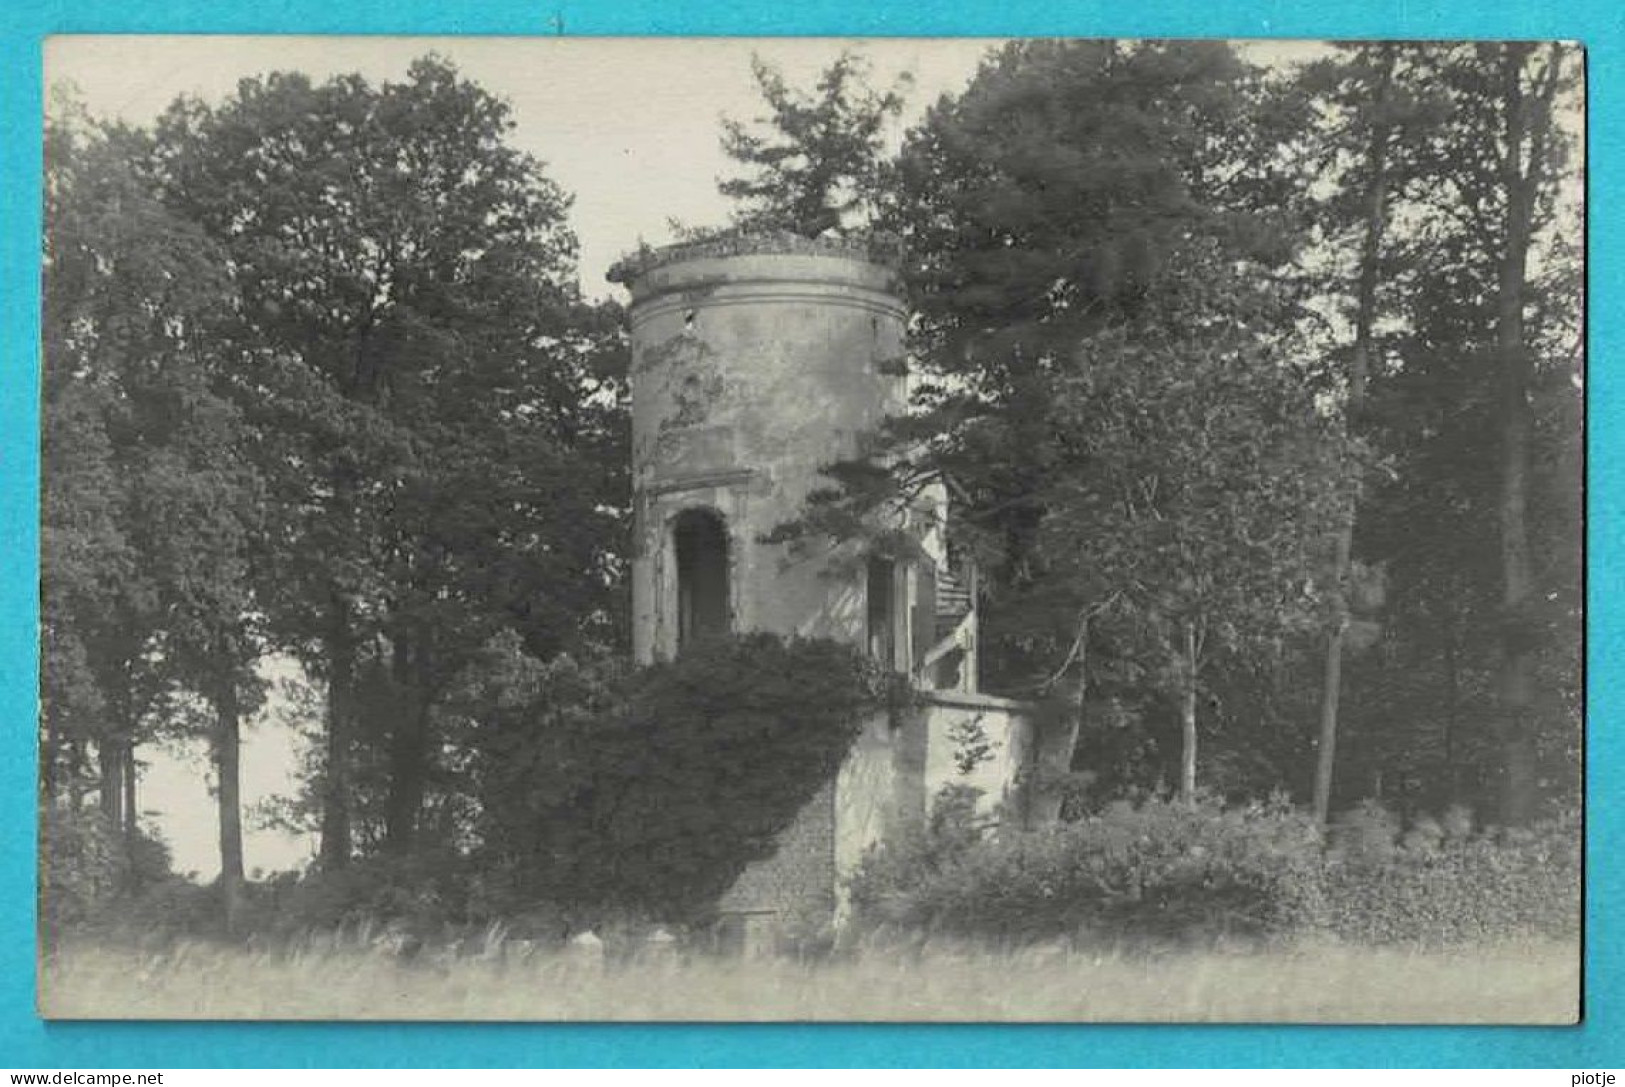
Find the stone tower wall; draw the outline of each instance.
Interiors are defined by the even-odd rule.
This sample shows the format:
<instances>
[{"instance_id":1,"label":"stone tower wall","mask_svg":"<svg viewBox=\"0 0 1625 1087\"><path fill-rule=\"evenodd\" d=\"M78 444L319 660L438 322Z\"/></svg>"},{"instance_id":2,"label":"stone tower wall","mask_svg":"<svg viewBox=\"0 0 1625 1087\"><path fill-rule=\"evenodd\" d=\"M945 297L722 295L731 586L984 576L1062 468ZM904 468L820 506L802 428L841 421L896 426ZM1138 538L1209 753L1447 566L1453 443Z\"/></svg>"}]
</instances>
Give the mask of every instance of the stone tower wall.
<instances>
[{"instance_id":1,"label":"stone tower wall","mask_svg":"<svg viewBox=\"0 0 1625 1087\"><path fill-rule=\"evenodd\" d=\"M800 515L809 492L833 485L819 468L857 455L886 418L906 409L906 380L901 374L906 314L889 267L846 245L783 237L722 240L639 254L611 274L631 290L634 503L633 650L640 664L675 655L679 634L679 538L692 541L693 509L716 514L726 523L729 628L826 637L862 645L867 635L869 574L855 543L835 553L763 543L761 537ZM975 719L1001 754L975 781L995 804L1008 792L1009 759L1024 749L1013 704L955 693L894 720L882 713L868 722L836 779L825 786L781 836L775 854L749 867L719 905L749 944L786 918L822 911L836 920L846 913L844 885L870 846L924 822L932 794L959 778L953 746L954 728ZM891 569L891 666L913 672L919 650L938 638L934 565L944 567L946 494L932 487L903 519L929 561Z\"/></svg>"},{"instance_id":2,"label":"stone tower wall","mask_svg":"<svg viewBox=\"0 0 1625 1087\"><path fill-rule=\"evenodd\" d=\"M673 249L626 276L632 295L631 319L635 541L633 565L633 649L640 663L671 655L676 649L677 588L672 523L686 508L706 508L722 515L728 529L731 628L830 637L852 642L862 639L865 614L863 575L857 570L831 576L830 556L816 553L792 561L788 547L761 543L759 537L797 516L809 491L831 485L819 467L854 454L885 417L905 407L905 380L887 368L903 356L904 312L888 268L848 252L789 244L780 252L762 251L717 255Z\"/></svg>"}]
</instances>

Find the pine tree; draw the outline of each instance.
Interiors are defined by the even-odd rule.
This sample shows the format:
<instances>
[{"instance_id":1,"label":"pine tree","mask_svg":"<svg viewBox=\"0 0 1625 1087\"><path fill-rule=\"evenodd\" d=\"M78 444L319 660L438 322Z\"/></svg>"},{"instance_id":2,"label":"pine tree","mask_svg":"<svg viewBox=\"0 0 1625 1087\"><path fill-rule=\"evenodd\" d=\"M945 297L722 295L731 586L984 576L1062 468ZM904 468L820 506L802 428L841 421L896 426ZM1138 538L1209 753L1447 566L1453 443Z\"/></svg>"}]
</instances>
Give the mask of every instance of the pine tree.
<instances>
[{"instance_id":1,"label":"pine tree","mask_svg":"<svg viewBox=\"0 0 1625 1087\"><path fill-rule=\"evenodd\" d=\"M901 112L905 79L890 91L876 92L866 85L867 65L856 55L846 51L821 74L811 93L791 89L780 73L756 57L751 70L770 113L755 123L766 132L754 132L738 120L724 119L723 151L751 173L719 182L719 192L741 203L733 218L736 228L746 231L785 231L811 238L831 233L843 233L865 226L874 212L886 124Z\"/></svg>"}]
</instances>

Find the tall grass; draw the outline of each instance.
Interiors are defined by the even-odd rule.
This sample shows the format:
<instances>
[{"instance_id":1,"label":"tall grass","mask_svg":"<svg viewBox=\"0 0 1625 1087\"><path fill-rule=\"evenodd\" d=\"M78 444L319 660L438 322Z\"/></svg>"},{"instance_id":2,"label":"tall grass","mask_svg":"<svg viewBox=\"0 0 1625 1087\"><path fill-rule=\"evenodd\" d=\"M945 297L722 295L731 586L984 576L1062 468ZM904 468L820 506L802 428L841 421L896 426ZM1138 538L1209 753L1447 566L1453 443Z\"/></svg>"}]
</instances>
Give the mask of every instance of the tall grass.
<instances>
[{"instance_id":1,"label":"tall grass","mask_svg":"<svg viewBox=\"0 0 1625 1087\"><path fill-rule=\"evenodd\" d=\"M410 961L352 941L311 938L260 951L185 941L150 950L84 942L59 946L40 961L40 1012L53 1018L272 1019L1085 1021L1437 1023L1573 1023L1579 1011L1579 949L1574 943L1551 942L1427 952L1328 945L1251 951L1085 952L1058 948L1007 953L957 945L907 952L874 949L822 961L687 956L605 963L496 938L453 953L428 950Z\"/></svg>"}]
</instances>

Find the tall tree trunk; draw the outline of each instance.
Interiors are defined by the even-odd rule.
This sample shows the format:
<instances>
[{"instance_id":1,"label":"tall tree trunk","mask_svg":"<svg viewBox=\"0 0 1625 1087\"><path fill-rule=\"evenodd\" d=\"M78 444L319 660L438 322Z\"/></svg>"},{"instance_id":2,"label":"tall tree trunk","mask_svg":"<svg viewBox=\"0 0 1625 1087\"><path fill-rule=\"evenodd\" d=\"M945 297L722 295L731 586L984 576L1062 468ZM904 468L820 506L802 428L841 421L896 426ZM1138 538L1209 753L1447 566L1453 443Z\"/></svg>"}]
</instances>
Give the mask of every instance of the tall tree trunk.
<instances>
[{"instance_id":1,"label":"tall tree trunk","mask_svg":"<svg viewBox=\"0 0 1625 1087\"><path fill-rule=\"evenodd\" d=\"M1337 613L1332 631L1328 635L1324 659L1312 805L1315 818L1323 826L1329 819L1335 763L1344 640L1347 622L1343 600L1333 603ZM1346 576L1348 548L1343 541L1352 534L1345 529L1339 533L1335 555L1341 568L1338 577Z\"/></svg>"},{"instance_id":2,"label":"tall tree trunk","mask_svg":"<svg viewBox=\"0 0 1625 1087\"><path fill-rule=\"evenodd\" d=\"M1039 779L1026 790L1026 825L1030 830L1056 823L1060 819L1064 800L1063 782L1069 773L1086 712L1088 642L1090 619L1086 614L1082 619L1065 668L1070 681L1065 713L1046 722L1036 738L1035 766Z\"/></svg>"},{"instance_id":3,"label":"tall tree trunk","mask_svg":"<svg viewBox=\"0 0 1625 1087\"><path fill-rule=\"evenodd\" d=\"M122 818L124 837L132 859L135 855L140 833L137 789L138 779L134 742L127 740L121 745L120 756ZM139 884L140 871L131 869Z\"/></svg>"},{"instance_id":4,"label":"tall tree trunk","mask_svg":"<svg viewBox=\"0 0 1625 1087\"><path fill-rule=\"evenodd\" d=\"M1367 153L1368 172L1363 236L1356 304L1354 341L1351 355L1346 415L1351 432L1360 430L1370 366L1381 248L1385 228L1388 185L1387 157L1392 127L1386 116L1395 61L1395 45L1386 43L1377 47L1381 58L1373 104L1373 125ZM1333 626L1328 636L1324 660L1313 803L1315 818L1323 825L1328 821L1335 766L1344 643L1349 618L1347 584L1358 508L1352 501L1334 543Z\"/></svg>"},{"instance_id":5,"label":"tall tree trunk","mask_svg":"<svg viewBox=\"0 0 1625 1087\"><path fill-rule=\"evenodd\" d=\"M1460 674L1457 644L1458 633L1452 623L1442 656L1445 673L1446 703L1445 707L1443 743L1447 800L1451 806L1463 803L1462 775L1458 754L1458 739L1460 712Z\"/></svg>"},{"instance_id":6,"label":"tall tree trunk","mask_svg":"<svg viewBox=\"0 0 1625 1087\"><path fill-rule=\"evenodd\" d=\"M425 654L404 636L392 648L392 668L396 698L396 712L390 738L390 775L386 804L385 847L393 852L408 852L414 845L426 789L428 716L429 712L426 677L422 675Z\"/></svg>"},{"instance_id":7,"label":"tall tree trunk","mask_svg":"<svg viewBox=\"0 0 1625 1087\"><path fill-rule=\"evenodd\" d=\"M1525 341L1527 259L1533 230L1536 201L1543 180L1545 144L1549 137L1550 110L1561 63L1560 47L1554 47L1532 95L1524 93L1524 67L1536 48L1526 42L1503 45L1501 75L1505 130L1502 181L1506 196L1505 245L1498 277L1496 339L1499 371L1501 459L1499 517L1502 586L1500 711L1498 729L1503 761L1501 819L1507 825L1520 825L1532 819L1536 796L1533 720L1535 632L1533 618L1533 580L1528 540L1527 509L1533 424L1530 397L1533 369Z\"/></svg>"},{"instance_id":8,"label":"tall tree trunk","mask_svg":"<svg viewBox=\"0 0 1625 1087\"><path fill-rule=\"evenodd\" d=\"M329 636L326 649L328 655L325 788L322 807L320 861L325 870L335 870L348 865L351 853L350 757L354 701L355 650L348 624L347 609L340 607L335 630Z\"/></svg>"},{"instance_id":9,"label":"tall tree trunk","mask_svg":"<svg viewBox=\"0 0 1625 1087\"><path fill-rule=\"evenodd\" d=\"M97 742L99 808L111 827L122 828L124 815L123 796L124 775L123 771L122 742L117 738L109 736Z\"/></svg>"},{"instance_id":10,"label":"tall tree trunk","mask_svg":"<svg viewBox=\"0 0 1625 1087\"><path fill-rule=\"evenodd\" d=\"M214 739L214 756L217 779L217 803L221 870L219 882L223 923L228 934L236 931L240 920L244 883L244 866L240 784L240 705L235 682L228 681L222 684L215 698L216 724Z\"/></svg>"},{"instance_id":11,"label":"tall tree trunk","mask_svg":"<svg viewBox=\"0 0 1625 1087\"><path fill-rule=\"evenodd\" d=\"M1187 804L1194 804L1196 796L1197 736L1198 652L1194 623L1186 622L1183 626L1183 666L1181 670L1181 749L1179 799Z\"/></svg>"}]
</instances>

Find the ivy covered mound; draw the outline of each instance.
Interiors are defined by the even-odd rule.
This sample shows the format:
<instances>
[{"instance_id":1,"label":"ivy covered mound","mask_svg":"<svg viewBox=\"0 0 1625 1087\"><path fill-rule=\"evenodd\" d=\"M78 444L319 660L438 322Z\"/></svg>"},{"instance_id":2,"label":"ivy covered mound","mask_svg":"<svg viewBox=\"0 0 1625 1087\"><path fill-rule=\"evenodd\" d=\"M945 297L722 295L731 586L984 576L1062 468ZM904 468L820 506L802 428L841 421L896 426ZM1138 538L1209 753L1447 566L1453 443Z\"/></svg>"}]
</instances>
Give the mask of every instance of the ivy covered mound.
<instances>
[{"instance_id":1,"label":"ivy covered mound","mask_svg":"<svg viewBox=\"0 0 1625 1087\"><path fill-rule=\"evenodd\" d=\"M586 912L614 908L666 920L689 920L715 902L749 863L772 855L777 837L824 784L834 778L867 717L888 705L888 679L850 647L824 640L784 640L768 633L704 641L675 660L616 677L565 662L536 667L494 700L508 708L474 723L474 772L484 807L480 830L488 860L511 875L521 896Z\"/></svg>"}]
</instances>

